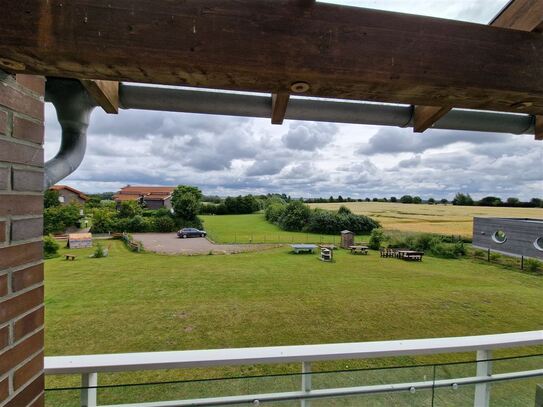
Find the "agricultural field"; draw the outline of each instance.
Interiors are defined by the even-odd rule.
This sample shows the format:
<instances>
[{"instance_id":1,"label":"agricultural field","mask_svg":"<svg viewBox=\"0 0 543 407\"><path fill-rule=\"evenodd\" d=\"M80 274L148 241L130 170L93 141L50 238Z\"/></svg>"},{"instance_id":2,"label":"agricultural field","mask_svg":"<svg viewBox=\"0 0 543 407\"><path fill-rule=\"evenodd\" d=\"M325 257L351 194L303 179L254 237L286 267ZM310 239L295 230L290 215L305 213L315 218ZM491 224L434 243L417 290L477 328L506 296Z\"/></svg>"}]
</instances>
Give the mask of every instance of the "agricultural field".
<instances>
[{"instance_id":1,"label":"agricultural field","mask_svg":"<svg viewBox=\"0 0 543 407\"><path fill-rule=\"evenodd\" d=\"M173 256L131 252L119 241L107 241L109 258L89 259L92 249L78 249L76 261L65 261L63 256L45 261L46 313L46 356L62 355L306 344L486 334L540 329L543 325L543 277L515 271L470 258L451 260L425 257L423 262L404 262L396 259L382 258L372 250L368 256L353 256L342 250L337 251L334 263L322 263L313 255L293 255L288 247L234 255ZM270 384L282 380L261 378L250 381L195 383L184 385L150 386L99 390L99 404L166 400L178 397L194 397L214 391L264 391L273 388ZM251 366L194 370L100 375L100 384L126 383L299 372L299 365ZM449 356L415 357L347 362L315 363L314 371L390 366L394 365L473 360L472 354ZM47 406L61 407L77 405L79 390L47 392ZM47 388L80 385L79 376L47 377ZM496 352L496 356L541 352L543 349L534 348ZM513 401L494 405L523 406L530 399L516 395ZM415 369L400 377L420 378ZM294 376L291 388L299 388L299 376ZM530 381L526 397L533 397L533 387ZM504 385L503 397L507 398L512 390ZM391 405L389 400L373 404L380 406ZM348 376L343 383L350 384L355 376ZM387 370L387 377L394 377L394 370Z\"/></svg>"},{"instance_id":2,"label":"agricultural field","mask_svg":"<svg viewBox=\"0 0 543 407\"><path fill-rule=\"evenodd\" d=\"M331 210L337 210L343 205L349 208L353 213L369 216L379 221L384 229L417 232L433 233L451 235L461 235L467 237L472 237L472 217L502 217L525 218L543 218L543 208L517 208L495 207L463 206L446 205L408 204L380 202L351 202L349 203L329 203L309 204L313 208L319 208Z\"/></svg>"},{"instance_id":3,"label":"agricultural field","mask_svg":"<svg viewBox=\"0 0 543 407\"><path fill-rule=\"evenodd\" d=\"M206 215L200 216L204 223L204 227L207 232L210 239L217 243L327 243L332 243L339 244L339 235L324 235L312 233L294 232L288 232L281 229L277 226L265 220L264 214L260 213L255 214L239 215ZM368 237L358 236L359 240L364 238L367 242Z\"/></svg>"}]
</instances>

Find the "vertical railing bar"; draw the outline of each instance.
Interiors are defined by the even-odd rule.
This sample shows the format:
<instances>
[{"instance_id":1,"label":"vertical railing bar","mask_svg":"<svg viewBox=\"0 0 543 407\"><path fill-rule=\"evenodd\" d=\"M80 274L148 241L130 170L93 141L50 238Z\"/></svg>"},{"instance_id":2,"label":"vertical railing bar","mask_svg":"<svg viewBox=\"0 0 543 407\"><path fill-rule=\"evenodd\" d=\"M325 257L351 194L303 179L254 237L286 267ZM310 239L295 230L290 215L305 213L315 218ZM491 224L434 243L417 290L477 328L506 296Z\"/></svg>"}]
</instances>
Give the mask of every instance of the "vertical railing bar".
<instances>
[{"instance_id":1,"label":"vertical railing bar","mask_svg":"<svg viewBox=\"0 0 543 407\"><path fill-rule=\"evenodd\" d=\"M98 385L98 373L82 373L82 382L81 396L80 403L81 407L97 407L97 390L96 386Z\"/></svg>"},{"instance_id":2,"label":"vertical railing bar","mask_svg":"<svg viewBox=\"0 0 543 407\"><path fill-rule=\"evenodd\" d=\"M303 362L302 365L302 391L305 392L309 393L310 392L312 387L311 378L311 370L312 372L311 363L309 362ZM310 399L302 399L301 402L301 407L310 407L311 403Z\"/></svg>"},{"instance_id":3,"label":"vertical railing bar","mask_svg":"<svg viewBox=\"0 0 543 407\"><path fill-rule=\"evenodd\" d=\"M487 376L491 376L492 372L492 350L478 350L477 353L476 358L478 362L476 364L476 374L478 377ZM475 385L474 407L490 407L490 395L491 383L480 383Z\"/></svg>"}]
</instances>

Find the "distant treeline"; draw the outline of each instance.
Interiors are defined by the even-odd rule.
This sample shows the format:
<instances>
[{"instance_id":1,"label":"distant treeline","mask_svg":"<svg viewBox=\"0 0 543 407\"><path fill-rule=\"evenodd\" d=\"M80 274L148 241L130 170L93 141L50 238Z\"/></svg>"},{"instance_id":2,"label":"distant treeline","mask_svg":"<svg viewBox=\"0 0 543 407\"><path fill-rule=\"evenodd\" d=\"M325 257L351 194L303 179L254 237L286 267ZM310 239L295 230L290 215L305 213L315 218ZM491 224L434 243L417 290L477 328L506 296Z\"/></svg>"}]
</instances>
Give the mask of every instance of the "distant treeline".
<instances>
[{"instance_id":1,"label":"distant treeline","mask_svg":"<svg viewBox=\"0 0 543 407\"><path fill-rule=\"evenodd\" d=\"M469 194L457 193L454 199L450 201L444 198L439 200L431 198L425 200L418 196L404 195L399 198L394 196L387 198L352 198L350 197L344 198L340 195L335 199L332 195L328 198L303 198L304 203L333 203L356 202L384 202L416 204L449 204L463 206L480 206L503 207L513 207L536 208L543 207L543 198L533 198L528 201L522 201L515 197L510 197L503 201L500 197L488 196L478 200L474 200Z\"/></svg>"}]
</instances>

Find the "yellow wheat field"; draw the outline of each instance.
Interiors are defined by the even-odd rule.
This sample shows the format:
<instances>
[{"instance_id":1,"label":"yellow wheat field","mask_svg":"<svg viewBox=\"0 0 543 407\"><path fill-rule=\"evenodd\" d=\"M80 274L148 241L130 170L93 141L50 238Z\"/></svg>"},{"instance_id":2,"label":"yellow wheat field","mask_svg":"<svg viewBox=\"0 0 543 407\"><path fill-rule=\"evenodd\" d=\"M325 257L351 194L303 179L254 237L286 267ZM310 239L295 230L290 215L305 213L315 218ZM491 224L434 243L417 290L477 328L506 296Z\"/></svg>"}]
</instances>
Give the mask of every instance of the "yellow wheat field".
<instances>
[{"instance_id":1,"label":"yellow wheat field","mask_svg":"<svg viewBox=\"0 0 543 407\"><path fill-rule=\"evenodd\" d=\"M543 219L543 209L539 208L467 207L463 206L443 205L409 204L378 202L352 202L350 203L335 203L309 204L313 208L319 208L331 210L336 210L342 205L347 206L353 213L366 215L376 219L381 223L384 229L418 232L423 232L472 236L472 223L473 217L503 217L526 218L538 218Z\"/></svg>"}]
</instances>

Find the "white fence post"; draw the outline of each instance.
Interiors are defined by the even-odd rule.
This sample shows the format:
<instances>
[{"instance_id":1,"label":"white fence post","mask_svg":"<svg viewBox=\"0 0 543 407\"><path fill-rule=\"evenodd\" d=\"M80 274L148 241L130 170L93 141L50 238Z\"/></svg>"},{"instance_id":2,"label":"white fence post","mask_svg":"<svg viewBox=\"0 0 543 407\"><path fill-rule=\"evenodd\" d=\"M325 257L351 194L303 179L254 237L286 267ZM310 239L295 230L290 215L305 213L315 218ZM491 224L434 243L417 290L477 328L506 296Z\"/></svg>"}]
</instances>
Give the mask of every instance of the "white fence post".
<instances>
[{"instance_id":1,"label":"white fence post","mask_svg":"<svg viewBox=\"0 0 543 407\"><path fill-rule=\"evenodd\" d=\"M492 372L492 361L490 360L492 357L492 350L478 350L477 353L477 361L476 376L480 377L487 376L491 376ZM475 385L475 390L474 407L489 407L490 403L490 383L481 383Z\"/></svg>"},{"instance_id":2,"label":"white fence post","mask_svg":"<svg viewBox=\"0 0 543 407\"><path fill-rule=\"evenodd\" d=\"M302 365L302 391L305 392L309 393L311 390L311 363L309 362L303 362ZM312 402L308 399L302 399L301 402L301 407L310 407L311 403Z\"/></svg>"},{"instance_id":3,"label":"white fence post","mask_svg":"<svg viewBox=\"0 0 543 407\"><path fill-rule=\"evenodd\" d=\"M81 402L81 407L97 407L97 390L95 386L99 385L98 384L98 373L83 373L82 376Z\"/></svg>"}]
</instances>

